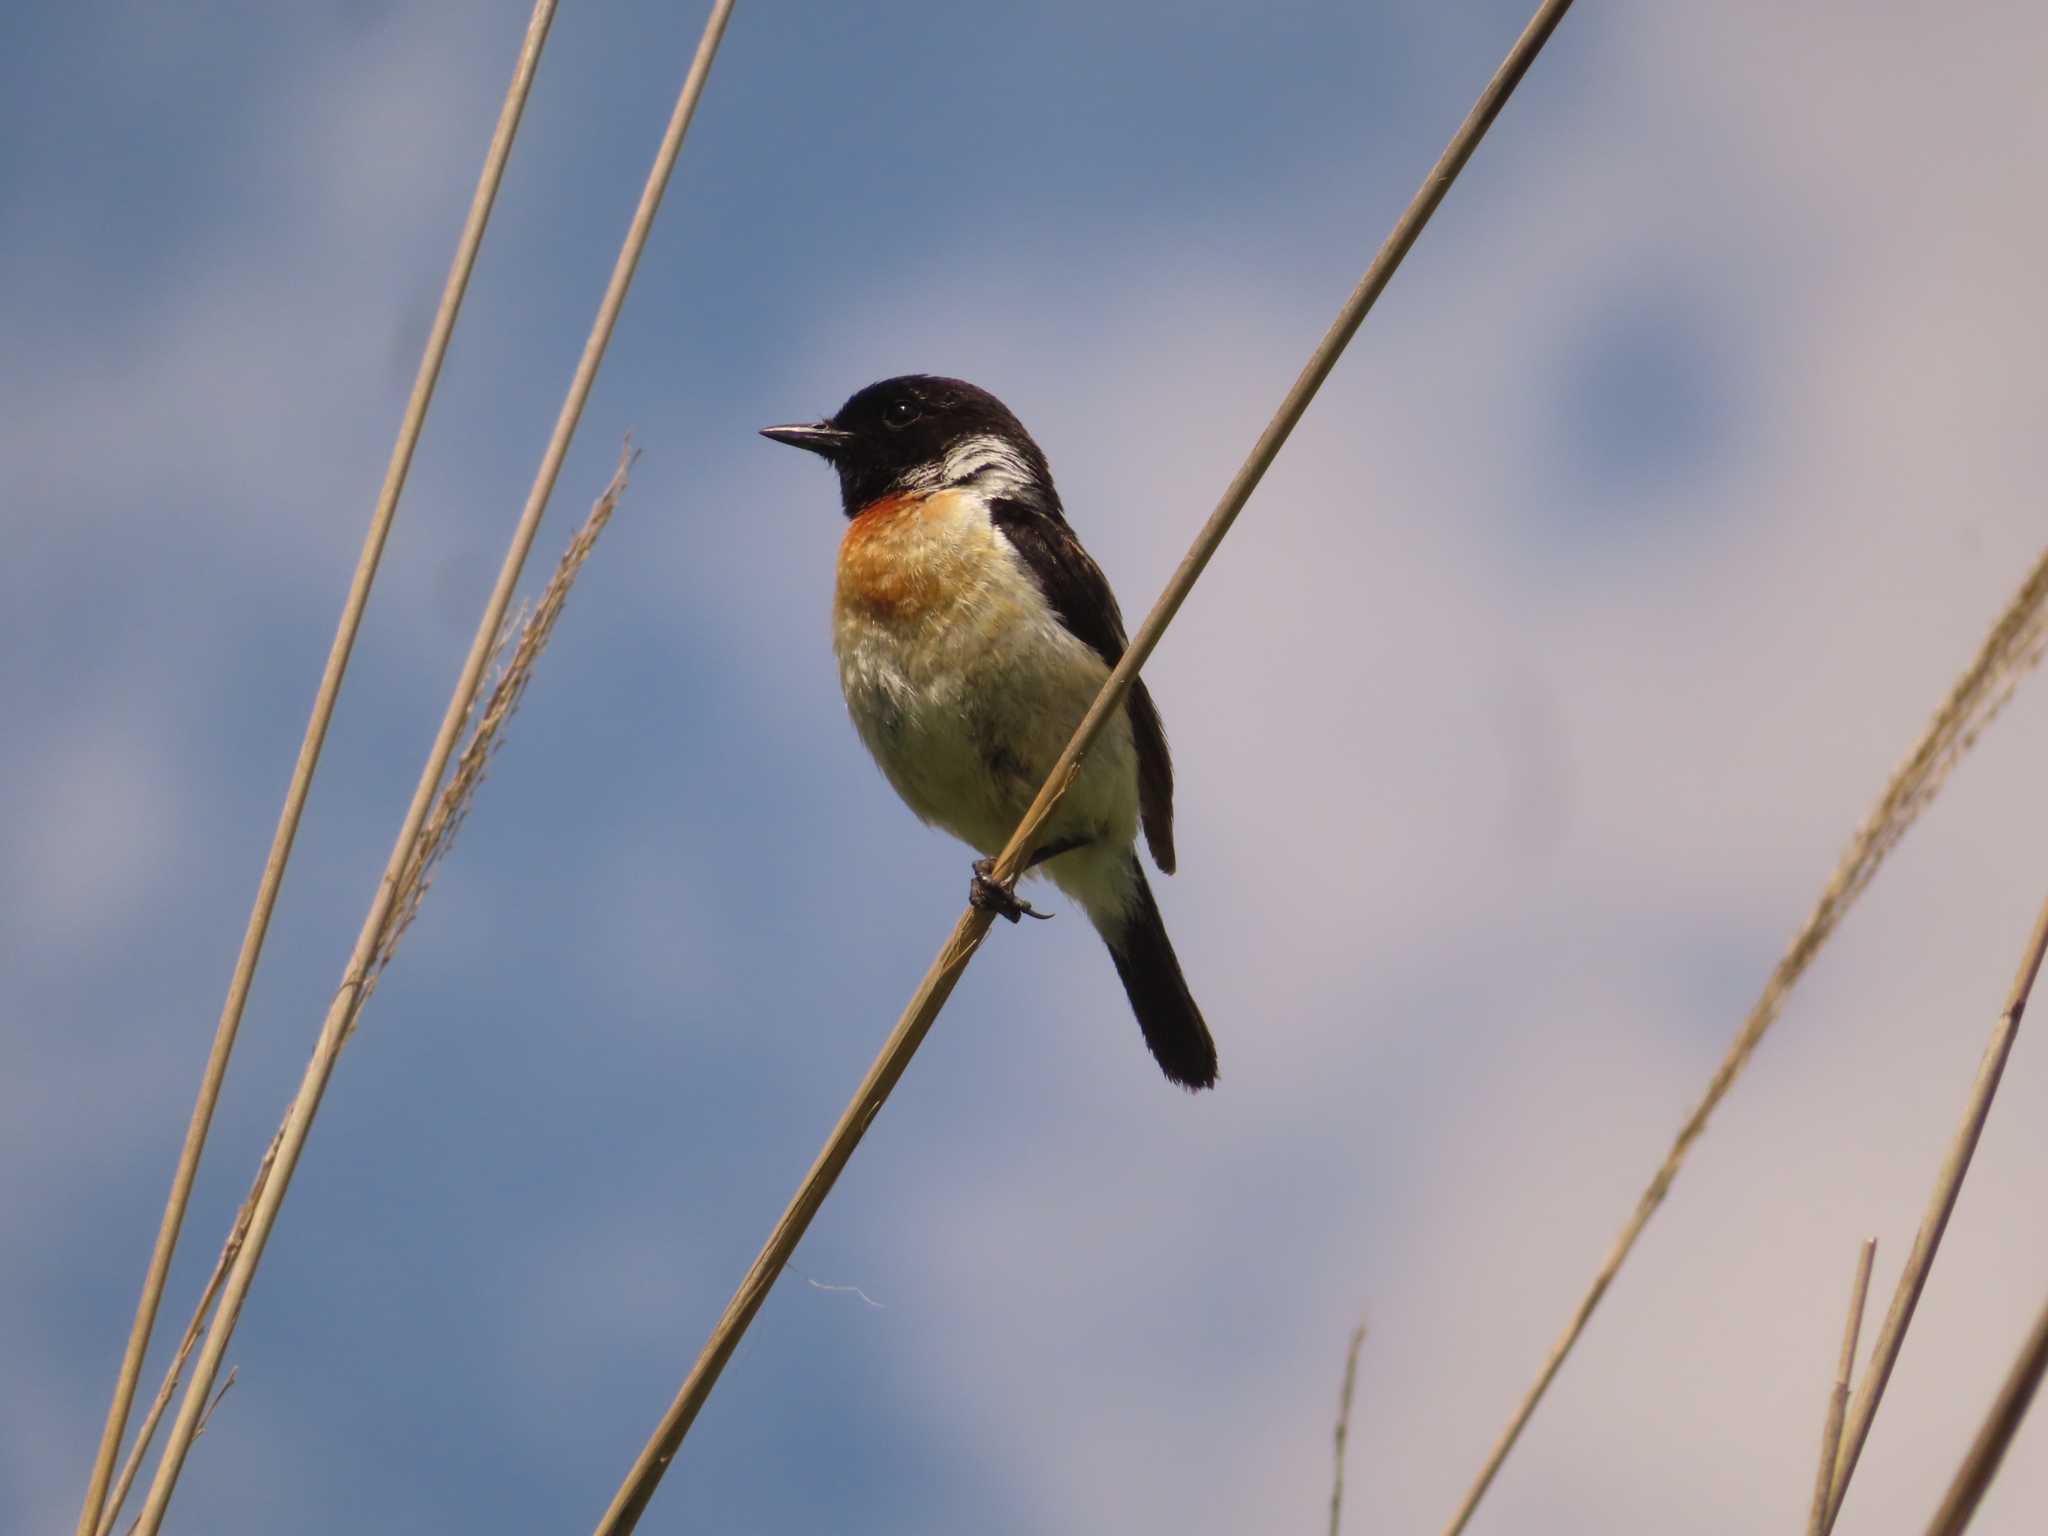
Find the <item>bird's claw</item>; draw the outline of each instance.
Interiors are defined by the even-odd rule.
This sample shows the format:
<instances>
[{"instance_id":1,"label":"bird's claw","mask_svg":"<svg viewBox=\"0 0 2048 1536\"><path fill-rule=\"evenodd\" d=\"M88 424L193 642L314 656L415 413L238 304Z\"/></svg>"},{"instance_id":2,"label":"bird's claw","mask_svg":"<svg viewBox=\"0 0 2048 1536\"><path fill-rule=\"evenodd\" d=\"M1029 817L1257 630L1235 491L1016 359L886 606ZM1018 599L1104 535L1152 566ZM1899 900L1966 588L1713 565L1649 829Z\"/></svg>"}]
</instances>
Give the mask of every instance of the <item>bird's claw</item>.
<instances>
[{"instance_id":1,"label":"bird's claw","mask_svg":"<svg viewBox=\"0 0 2048 1536\"><path fill-rule=\"evenodd\" d=\"M976 909L986 911L1015 923L1024 915L1043 920L1050 918L1053 914L1039 911L1014 893L1014 880L1006 884L993 879L994 861L991 857L974 861L969 897L970 905Z\"/></svg>"}]
</instances>

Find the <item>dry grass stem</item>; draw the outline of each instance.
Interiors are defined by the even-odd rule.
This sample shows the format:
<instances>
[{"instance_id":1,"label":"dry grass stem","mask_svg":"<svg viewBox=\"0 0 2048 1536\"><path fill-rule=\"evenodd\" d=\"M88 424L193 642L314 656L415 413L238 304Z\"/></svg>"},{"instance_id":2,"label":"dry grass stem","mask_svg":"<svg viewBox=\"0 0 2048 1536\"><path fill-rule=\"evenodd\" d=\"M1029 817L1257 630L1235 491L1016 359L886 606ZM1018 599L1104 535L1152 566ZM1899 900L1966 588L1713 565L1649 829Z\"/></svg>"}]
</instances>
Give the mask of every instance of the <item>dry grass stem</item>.
<instances>
[{"instance_id":1,"label":"dry grass stem","mask_svg":"<svg viewBox=\"0 0 2048 1536\"><path fill-rule=\"evenodd\" d=\"M1444 1536L1462 1532L1640 1235L1664 1199L1691 1148L1778 1015L1788 994L1913 822L1937 794L1958 762L1999 712L2048 644L2048 552L2043 553L1997 620L1973 662L1954 687L1857 832L1814 907L1780 960L1624 1227L1612 1243L1593 1280L1447 1526Z\"/></svg>"},{"instance_id":2,"label":"dry grass stem","mask_svg":"<svg viewBox=\"0 0 2048 1536\"><path fill-rule=\"evenodd\" d=\"M176 1386L230 1265L242 1247L257 1199L272 1166L282 1131L275 1133L256 1173L179 1344L102 1511L95 1536L109 1536Z\"/></svg>"},{"instance_id":3,"label":"dry grass stem","mask_svg":"<svg viewBox=\"0 0 2048 1536\"><path fill-rule=\"evenodd\" d=\"M1966 1529L2020 1425L2048 1367L2048 1306L2044 1306L2021 1350L1929 1528L1929 1536L1958 1536Z\"/></svg>"},{"instance_id":4,"label":"dry grass stem","mask_svg":"<svg viewBox=\"0 0 2048 1536\"><path fill-rule=\"evenodd\" d=\"M1808 1536L1824 1536L1832 1478L1839 1447L1848 1394L1877 1241L1873 1236L1861 1244L1837 1371L1829 1401L1808 1524Z\"/></svg>"},{"instance_id":5,"label":"dry grass stem","mask_svg":"<svg viewBox=\"0 0 2048 1536\"><path fill-rule=\"evenodd\" d=\"M1339 1407L1333 1433L1334 1449L1334 1466L1329 1525L1330 1536L1339 1536L1344 1486L1346 1448L1354 1393L1358 1357L1367 1332L1365 1324L1361 1322L1350 1335L1340 1393Z\"/></svg>"},{"instance_id":6,"label":"dry grass stem","mask_svg":"<svg viewBox=\"0 0 2048 1536\"><path fill-rule=\"evenodd\" d=\"M1571 0L1544 0L1425 180L1307 362L1102 688L993 868L995 879L1013 880L1029 856L1054 805L1073 780L1083 755L1124 698L1129 687L1337 360L1567 10ZM633 1530L705 1400L811 1221L936 1019L993 921L989 913L970 907L963 912L715 1327L697 1360L595 1528L599 1536L620 1536Z\"/></svg>"},{"instance_id":7,"label":"dry grass stem","mask_svg":"<svg viewBox=\"0 0 2048 1536\"><path fill-rule=\"evenodd\" d=\"M513 594L613 331L731 11L733 0L716 0L647 179L497 578L386 866L344 971L344 980L325 1018L280 1141L275 1164L262 1189L243 1248L229 1270L214 1322L196 1358L137 1527L144 1536L157 1535L215 1376L333 1071L338 1052L353 1024L408 867L413 864L423 824L496 647Z\"/></svg>"},{"instance_id":8,"label":"dry grass stem","mask_svg":"<svg viewBox=\"0 0 2048 1536\"><path fill-rule=\"evenodd\" d=\"M468 801L436 799L434 792L447 771L455 737L472 713L485 668L501 651L512 588L518 579L602 348L587 351L565 410L521 519L399 835L353 951L341 986L329 1008L296 1098L278 1135L273 1166L260 1184L245 1240L228 1273L215 1318L183 1396L138 1525L144 1536L155 1536L204 1409L203 1396L219 1366L339 1053L410 911L399 900L409 889L415 905L430 863L421 857L430 800L447 812L441 823L442 852ZM522 638L544 639L596 532L586 522ZM466 791L474 792L501 725L525 686L524 678L499 680L504 709L478 717L492 726L492 740L482 743ZM630 447L591 516L598 532L611 515L631 456ZM615 270L615 293L608 293L593 344L609 334L623 290ZM644 240L652 212L645 196L627 245ZM673 154L657 157L657 171L665 176ZM545 627L536 627L547 608Z\"/></svg>"},{"instance_id":9,"label":"dry grass stem","mask_svg":"<svg viewBox=\"0 0 2048 1536\"><path fill-rule=\"evenodd\" d=\"M206 1432L221 1403L238 1379L238 1367L231 1367L226 1377L203 1414L195 1432L195 1440Z\"/></svg>"},{"instance_id":10,"label":"dry grass stem","mask_svg":"<svg viewBox=\"0 0 2048 1536\"><path fill-rule=\"evenodd\" d=\"M1974 1153L2048 945L2048 904L2044 904L2019 966L2003 1010L1994 1025L1959 1128L1946 1153L1930 1202L1904 1267L1849 1416L1831 1485L1827 1529L1834 1529L1853 1474Z\"/></svg>"},{"instance_id":11,"label":"dry grass stem","mask_svg":"<svg viewBox=\"0 0 2048 1536\"><path fill-rule=\"evenodd\" d=\"M464 750L421 832L417 852L401 882L376 951L374 965L349 1022L350 1034L365 1002L418 910L435 869L448 852L484 778L488 762L502 744L502 727L515 713L577 577L615 511L637 455L628 442L611 479L565 551L547 585L521 623L504 625L492 650L496 680ZM240 1251L285 1131L282 1125L273 1136L171 1364L103 1512L96 1536L108 1536L226 1273ZM519 636L508 661L497 665L515 628ZM192 1438L203 1432L204 1417Z\"/></svg>"},{"instance_id":12,"label":"dry grass stem","mask_svg":"<svg viewBox=\"0 0 2048 1536\"><path fill-rule=\"evenodd\" d=\"M550 639L576 579L609 522L628 484L631 467L638 457L629 440L622 449L613 475L566 549L537 601L500 630L490 660L495 679L465 746L423 826L414 852L401 877L361 993L364 1001L372 993L418 911L437 868L449 851L486 775L489 762L503 744L503 728L519 708L537 662ZM361 1006L348 1024L352 1031Z\"/></svg>"},{"instance_id":13,"label":"dry grass stem","mask_svg":"<svg viewBox=\"0 0 2048 1536\"><path fill-rule=\"evenodd\" d=\"M574 583L627 488L630 468L638 454L627 444L613 476L561 558L543 593L521 622L504 626L492 654L497 678L469 740L420 835L419 852L402 879L361 998L366 1001L419 908L435 868L446 855L484 777L487 764L502 743L502 728L517 708ZM95 1536L108 1536L230 1264L240 1250L284 1131L275 1132L175 1355L106 1504ZM497 666L514 631L519 635L509 661ZM360 1003L349 1028L360 1016Z\"/></svg>"},{"instance_id":14,"label":"dry grass stem","mask_svg":"<svg viewBox=\"0 0 2048 1536\"><path fill-rule=\"evenodd\" d=\"M194 1435L194 1443L205 1434L222 1402L238 1379L238 1368L233 1366L202 1416ZM132 1536L140 1524L140 1514L130 1523L128 1536ZM109 1520L103 1524L102 1529L109 1529L111 1517L115 1511L111 1507L108 1512Z\"/></svg>"},{"instance_id":15,"label":"dry grass stem","mask_svg":"<svg viewBox=\"0 0 2048 1536\"><path fill-rule=\"evenodd\" d=\"M556 0L536 0L430 333L323 672L255 898L164 1209L77 1524L78 1536L91 1536L99 1530L113 1462L126 1426L198 1167L281 884L362 617L466 288L556 7Z\"/></svg>"}]
</instances>

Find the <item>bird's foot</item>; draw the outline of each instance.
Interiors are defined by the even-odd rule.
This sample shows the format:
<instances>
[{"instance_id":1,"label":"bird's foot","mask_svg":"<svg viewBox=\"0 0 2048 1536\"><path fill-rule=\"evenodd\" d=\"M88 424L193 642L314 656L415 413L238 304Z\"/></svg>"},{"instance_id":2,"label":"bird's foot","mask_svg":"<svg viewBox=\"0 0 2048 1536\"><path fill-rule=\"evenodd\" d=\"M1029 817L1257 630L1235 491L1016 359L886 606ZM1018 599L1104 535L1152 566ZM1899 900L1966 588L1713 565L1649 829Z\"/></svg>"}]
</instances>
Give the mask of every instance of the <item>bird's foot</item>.
<instances>
[{"instance_id":1,"label":"bird's foot","mask_svg":"<svg viewBox=\"0 0 2048 1536\"><path fill-rule=\"evenodd\" d=\"M971 906L1016 923L1022 916L1048 920L1053 914L1039 911L1014 894L1014 880L1006 884L993 879L994 862L993 858L982 858L973 863L969 899Z\"/></svg>"}]
</instances>

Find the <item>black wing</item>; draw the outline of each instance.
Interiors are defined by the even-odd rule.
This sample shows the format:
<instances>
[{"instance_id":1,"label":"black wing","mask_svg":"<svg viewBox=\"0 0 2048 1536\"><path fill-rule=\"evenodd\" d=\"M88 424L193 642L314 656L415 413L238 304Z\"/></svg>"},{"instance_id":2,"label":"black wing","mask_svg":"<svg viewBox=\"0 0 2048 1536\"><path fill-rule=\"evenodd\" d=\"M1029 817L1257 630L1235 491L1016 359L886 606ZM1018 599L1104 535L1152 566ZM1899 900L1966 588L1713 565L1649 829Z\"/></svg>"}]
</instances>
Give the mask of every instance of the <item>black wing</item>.
<instances>
[{"instance_id":1,"label":"black wing","mask_svg":"<svg viewBox=\"0 0 2048 1536\"><path fill-rule=\"evenodd\" d=\"M988 502L992 520L1016 550L1065 628L1114 667L1127 649L1127 637L1116 600L1105 577L1054 506L1050 509L1005 496ZM1142 826L1154 861L1163 872L1173 874L1176 864L1172 835L1172 768L1163 724L1141 677L1134 680L1126 702L1137 758Z\"/></svg>"}]
</instances>

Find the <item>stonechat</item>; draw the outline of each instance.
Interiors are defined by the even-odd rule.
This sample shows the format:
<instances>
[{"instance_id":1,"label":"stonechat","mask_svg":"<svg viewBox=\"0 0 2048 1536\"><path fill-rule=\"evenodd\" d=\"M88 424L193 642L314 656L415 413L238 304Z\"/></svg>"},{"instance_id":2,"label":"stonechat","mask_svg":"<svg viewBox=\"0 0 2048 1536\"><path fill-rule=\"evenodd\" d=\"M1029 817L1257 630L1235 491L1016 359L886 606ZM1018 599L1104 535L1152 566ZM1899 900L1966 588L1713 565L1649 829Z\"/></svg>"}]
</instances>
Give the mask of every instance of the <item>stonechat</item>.
<instances>
[{"instance_id":1,"label":"stonechat","mask_svg":"<svg viewBox=\"0 0 2048 1536\"><path fill-rule=\"evenodd\" d=\"M764 428L763 436L819 454L837 470L847 524L838 556L833 635L844 696L861 740L912 812L981 851L970 893L975 902L1012 919L1036 912L989 879L990 868L1128 642L1118 605L1103 574L1067 523L1044 453L1012 412L986 391L956 379L913 374L872 384L823 421ZM1140 826L1158 869L1173 873L1172 768L1160 715L1141 679L1093 746L1045 830L1031 866L1078 903L1108 947L1149 1050L1170 1080L1190 1090L1214 1086L1218 1067L1213 1039L1190 993L1134 846Z\"/></svg>"}]
</instances>

